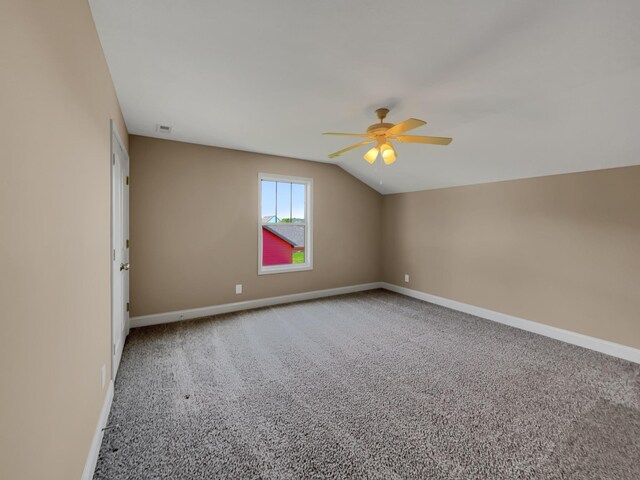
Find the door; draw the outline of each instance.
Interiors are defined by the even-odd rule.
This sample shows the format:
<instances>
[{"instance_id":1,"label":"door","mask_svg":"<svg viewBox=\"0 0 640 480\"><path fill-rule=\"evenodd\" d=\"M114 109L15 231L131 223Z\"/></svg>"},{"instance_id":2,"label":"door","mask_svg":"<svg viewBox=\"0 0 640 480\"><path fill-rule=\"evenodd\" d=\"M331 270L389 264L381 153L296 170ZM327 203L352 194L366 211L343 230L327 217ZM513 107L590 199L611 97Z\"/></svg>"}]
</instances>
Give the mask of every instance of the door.
<instances>
[{"instance_id":1,"label":"door","mask_svg":"<svg viewBox=\"0 0 640 480\"><path fill-rule=\"evenodd\" d=\"M111 254L112 266L112 336L111 341L112 363L111 367L112 379L115 380L128 329L129 319L129 183L129 158L118 136L115 126L112 121L111 127L112 175L112 250Z\"/></svg>"}]
</instances>

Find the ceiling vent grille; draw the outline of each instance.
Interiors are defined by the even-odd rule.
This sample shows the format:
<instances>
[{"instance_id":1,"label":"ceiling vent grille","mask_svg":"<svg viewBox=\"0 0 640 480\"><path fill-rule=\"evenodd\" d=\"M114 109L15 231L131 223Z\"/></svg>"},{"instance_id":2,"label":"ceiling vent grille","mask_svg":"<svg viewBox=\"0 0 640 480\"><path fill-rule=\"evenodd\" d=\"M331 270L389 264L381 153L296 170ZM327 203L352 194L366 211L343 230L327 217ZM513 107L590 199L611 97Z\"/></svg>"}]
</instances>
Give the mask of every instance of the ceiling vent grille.
<instances>
[{"instance_id":1,"label":"ceiling vent grille","mask_svg":"<svg viewBox=\"0 0 640 480\"><path fill-rule=\"evenodd\" d=\"M169 134L170 134L172 130L172 126L157 124L156 127L156 131L160 133Z\"/></svg>"}]
</instances>

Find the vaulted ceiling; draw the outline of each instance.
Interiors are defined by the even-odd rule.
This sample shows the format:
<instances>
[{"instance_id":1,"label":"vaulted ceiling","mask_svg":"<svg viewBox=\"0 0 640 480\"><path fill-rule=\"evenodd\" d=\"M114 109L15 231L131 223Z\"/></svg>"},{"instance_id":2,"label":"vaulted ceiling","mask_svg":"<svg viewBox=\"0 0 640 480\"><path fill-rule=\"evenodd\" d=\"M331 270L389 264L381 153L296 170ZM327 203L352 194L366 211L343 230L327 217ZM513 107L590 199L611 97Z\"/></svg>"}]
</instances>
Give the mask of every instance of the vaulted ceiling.
<instances>
[{"instance_id":1,"label":"vaulted ceiling","mask_svg":"<svg viewBox=\"0 0 640 480\"><path fill-rule=\"evenodd\" d=\"M639 164L640 60L640 1L566 0L481 1L279 0L263 1L157 0L89 0L129 133L317 161L334 162L383 194ZM362 159L366 146L331 161L326 155L358 141L345 137L322 137L324 131L360 132L376 121L374 108L390 107L388 121L394 124L413 116L429 122L412 134L454 137L451 146L398 144L398 161L390 167L377 162L372 166ZM172 125L171 135L156 132L156 124Z\"/></svg>"}]
</instances>

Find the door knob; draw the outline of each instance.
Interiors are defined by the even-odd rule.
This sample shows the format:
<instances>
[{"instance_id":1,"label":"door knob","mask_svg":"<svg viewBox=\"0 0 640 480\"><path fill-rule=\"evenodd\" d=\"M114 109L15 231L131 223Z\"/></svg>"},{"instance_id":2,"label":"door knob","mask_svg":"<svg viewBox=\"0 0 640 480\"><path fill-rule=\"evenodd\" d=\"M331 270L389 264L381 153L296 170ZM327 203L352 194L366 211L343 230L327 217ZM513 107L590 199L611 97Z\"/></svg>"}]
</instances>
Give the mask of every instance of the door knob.
<instances>
[{"instance_id":1,"label":"door knob","mask_svg":"<svg viewBox=\"0 0 640 480\"><path fill-rule=\"evenodd\" d=\"M125 270L129 270L130 268L130 264L128 263L121 263L120 267L120 271Z\"/></svg>"}]
</instances>

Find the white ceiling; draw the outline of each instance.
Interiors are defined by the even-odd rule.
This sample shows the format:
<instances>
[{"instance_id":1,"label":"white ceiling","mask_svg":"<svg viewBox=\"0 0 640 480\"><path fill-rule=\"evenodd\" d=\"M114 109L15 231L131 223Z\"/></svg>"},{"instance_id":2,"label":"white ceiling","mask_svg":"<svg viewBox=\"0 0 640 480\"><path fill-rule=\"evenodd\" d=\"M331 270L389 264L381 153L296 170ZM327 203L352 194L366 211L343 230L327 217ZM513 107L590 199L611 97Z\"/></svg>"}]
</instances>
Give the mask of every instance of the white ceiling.
<instances>
[{"instance_id":1,"label":"white ceiling","mask_svg":"<svg viewBox=\"0 0 640 480\"><path fill-rule=\"evenodd\" d=\"M390 193L640 164L640 0L526 0L442 1L316 0L227 1L195 0L89 0L129 133L319 161L329 161L326 155L358 141L345 137L323 137L323 131L360 132L376 120L373 110L384 105L392 109L387 121L397 123L412 116L429 122L414 134L454 137L451 146L398 144L398 161L389 167L377 163L372 167L362 159L366 146L343 155L337 164L382 193ZM170 136L154 132L157 123L174 126Z\"/></svg>"}]
</instances>

